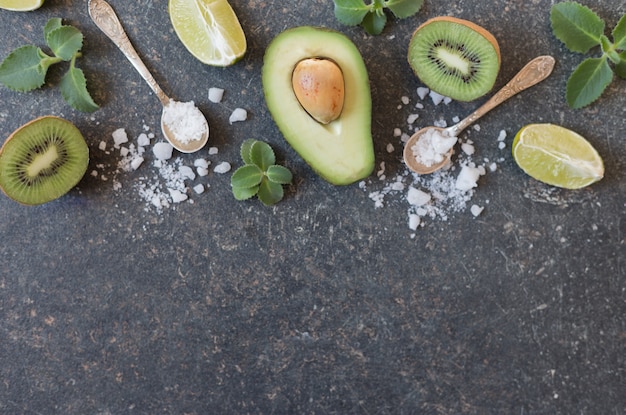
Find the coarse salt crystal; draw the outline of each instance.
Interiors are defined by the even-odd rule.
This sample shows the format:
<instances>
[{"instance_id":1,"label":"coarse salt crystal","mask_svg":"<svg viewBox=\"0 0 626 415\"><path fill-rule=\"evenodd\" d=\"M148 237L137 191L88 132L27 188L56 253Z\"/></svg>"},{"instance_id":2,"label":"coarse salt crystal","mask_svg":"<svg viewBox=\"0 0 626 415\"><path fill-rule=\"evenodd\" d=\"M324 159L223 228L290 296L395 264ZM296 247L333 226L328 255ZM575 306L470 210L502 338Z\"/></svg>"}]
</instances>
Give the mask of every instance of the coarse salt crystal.
<instances>
[{"instance_id":1,"label":"coarse salt crystal","mask_svg":"<svg viewBox=\"0 0 626 415\"><path fill-rule=\"evenodd\" d=\"M107 150L106 149L106 142L104 141L100 141L99 145L99 149L103 151Z\"/></svg>"},{"instance_id":2,"label":"coarse salt crystal","mask_svg":"<svg viewBox=\"0 0 626 415\"><path fill-rule=\"evenodd\" d=\"M166 142L158 142L153 147L153 153L158 160L169 160L172 156L173 152L173 148L171 144Z\"/></svg>"},{"instance_id":3,"label":"coarse salt crystal","mask_svg":"<svg viewBox=\"0 0 626 415\"><path fill-rule=\"evenodd\" d=\"M501 150L502 150L506 147L506 143L502 141L503 142L499 142L498 144L498 148Z\"/></svg>"},{"instance_id":4,"label":"coarse salt crystal","mask_svg":"<svg viewBox=\"0 0 626 415\"><path fill-rule=\"evenodd\" d=\"M419 97L419 98L423 100L428 94L430 92L429 88L423 87L418 87L417 90L417 94Z\"/></svg>"},{"instance_id":5,"label":"coarse salt crystal","mask_svg":"<svg viewBox=\"0 0 626 415\"><path fill-rule=\"evenodd\" d=\"M455 188L459 190L466 191L471 189L477 186L477 182L480 176L480 171L478 168L467 165L463 165L455 183Z\"/></svg>"},{"instance_id":6,"label":"coarse salt crystal","mask_svg":"<svg viewBox=\"0 0 626 415\"><path fill-rule=\"evenodd\" d=\"M209 173L209 172L208 168L201 167L197 167L196 171L199 176L204 177L208 175Z\"/></svg>"},{"instance_id":7,"label":"coarse salt crystal","mask_svg":"<svg viewBox=\"0 0 626 415\"><path fill-rule=\"evenodd\" d=\"M247 112L245 109L241 108L236 108L231 114L229 118L229 123L232 124L235 122L241 121L245 121L247 118Z\"/></svg>"},{"instance_id":8,"label":"coarse salt crystal","mask_svg":"<svg viewBox=\"0 0 626 415\"><path fill-rule=\"evenodd\" d=\"M137 145L142 146L148 146L150 143L150 139L147 134L143 133L142 133L138 136L137 141Z\"/></svg>"},{"instance_id":9,"label":"coarse salt crystal","mask_svg":"<svg viewBox=\"0 0 626 415\"><path fill-rule=\"evenodd\" d=\"M429 95L434 105L439 105L444 99L446 97L436 92L431 90L429 93Z\"/></svg>"},{"instance_id":10,"label":"coarse salt crystal","mask_svg":"<svg viewBox=\"0 0 626 415\"><path fill-rule=\"evenodd\" d=\"M410 186L406 198L408 203L414 206L422 206L428 203L431 199L431 195L419 189L413 188L415 187Z\"/></svg>"},{"instance_id":11,"label":"coarse salt crystal","mask_svg":"<svg viewBox=\"0 0 626 415\"><path fill-rule=\"evenodd\" d=\"M171 99L168 104L164 107L163 118L164 125L176 138L180 142L184 144L194 141L200 141L208 132L208 126L205 118L201 111L196 107L193 101L185 102L179 102Z\"/></svg>"},{"instance_id":12,"label":"coarse salt crystal","mask_svg":"<svg viewBox=\"0 0 626 415\"><path fill-rule=\"evenodd\" d=\"M202 194L205 190L205 188L203 184L198 184L192 188L196 194Z\"/></svg>"},{"instance_id":13,"label":"coarse salt crystal","mask_svg":"<svg viewBox=\"0 0 626 415\"><path fill-rule=\"evenodd\" d=\"M178 171L182 178L188 179L190 180L194 180L196 176L192 168L184 165L179 167Z\"/></svg>"},{"instance_id":14,"label":"coarse salt crystal","mask_svg":"<svg viewBox=\"0 0 626 415\"><path fill-rule=\"evenodd\" d=\"M484 207L481 207L475 204L471 206L470 210L473 216L476 217L480 215L484 209Z\"/></svg>"},{"instance_id":15,"label":"coarse salt crystal","mask_svg":"<svg viewBox=\"0 0 626 415\"><path fill-rule=\"evenodd\" d=\"M419 114L410 114L407 119L407 123L409 124L413 124L419 117Z\"/></svg>"},{"instance_id":16,"label":"coarse salt crystal","mask_svg":"<svg viewBox=\"0 0 626 415\"><path fill-rule=\"evenodd\" d=\"M507 136L507 134L505 130L501 130L497 139L497 141L499 141L500 142L505 140Z\"/></svg>"},{"instance_id":17,"label":"coarse salt crystal","mask_svg":"<svg viewBox=\"0 0 626 415\"><path fill-rule=\"evenodd\" d=\"M133 170L137 170L144 161L144 158L142 157L137 157L132 159L130 165Z\"/></svg>"},{"instance_id":18,"label":"coarse salt crystal","mask_svg":"<svg viewBox=\"0 0 626 415\"><path fill-rule=\"evenodd\" d=\"M209 155L213 155L218 154L218 148L216 147L211 147L208 149L208 153Z\"/></svg>"},{"instance_id":19,"label":"coarse salt crystal","mask_svg":"<svg viewBox=\"0 0 626 415\"><path fill-rule=\"evenodd\" d=\"M224 92L224 89L221 88L211 87L208 92L208 98L211 102L216 103L220 103L222 100Z\"/></svg>"},{"instance_id":20,"label":"coarse salt crystal","mask_svg":"<svg viewBox=\"0 0 626 415\"><path fill-rule=\"evenodd\" d=\"M201 158L199 159L194 160L194 166L197 167L208 168L209 164L208 160L202 159Z\"/></svg>"},{"instance_id":21,"label":"coarse salt crystal","mask_svg":"<svg viewBox=\"0 0 626 415\"><path fill-rule=\"evenodd\" d=\"M221 174L227 173L227 172L231 170L231 166L230 163L226 162L221 162L214 168L214 172Z\"/></svg>"},{"instance_id":22,"label":"coarse salt crystal","mask_svg":"<svg viewBox=\"0 0 626 415\"><path fill-rule=\"evenodd\" d=\"M409 104L410 101L408 96L402 96L401 98L401 102L405 105Z\"/></svg>"},{"instance_id":23,"label":"coarse salt crystal","mask_svg":"<svg viewBox=\"0 0 626 415\"><path fill-rule=\"evenodd\" d=\"M400 137L402 134L402 130L399 128L394 128L393 132L393 136L396 137Z\"/></svg>"},{"instance_id":24,"label":"coarse salt crystal","mask_svg":"<svg viewBox=\"0 0 626 415\"><path fill-rule=\"evenodd\" d=\"M128 142L128 137L126 131L122 128L118 128L120 129L117 129L112 133L112 137L114 141L114 147L118 149L121 144Z\"/></svg>"},{"instance_id":25,"label":"coarse salt crystal","mask_svg":"<svg viewBox=\"0 0 626 415\"><path fill-rule=\"evenodd\" d=\"M410 214L409 217L409 227L410 229L415 231L419 227L421 220L421 218L416 214Z\"/></svg>"},{"instance_id":26,"label":"coarse salt crystal","mask_svg":"<svg viewBox=\"0 0 626 415\"><path fill-rule=\"evenodd\" d=\"M389 153L393 153L395 149L393 145L394 144L388 143L386 147L386 151Z\"/></svg>"},{"instance_id":27,"label":"coarse salt crystal","mask_svg":"<svg viewBox=\"0 0 626 415\"><path fill-rule=\"evenodd\" d=\"M168 188L168 191L174 203L179 203L184 201L188 199L188 198L187 194L186 194L181 191L177 189L174 189Z\"/></svg>"},{"instance_id":28,"label":"coarse salt crystal","mask_svg":"<svg viewBox=\"0 0 626 415\"><path fill-rule=\"evenodd\" d=\"M462 151L466 154L469 155L473 155L475 151L475 148L472 144L468 143L463 143L461 146Z\"/></svg>"}]
</instances>

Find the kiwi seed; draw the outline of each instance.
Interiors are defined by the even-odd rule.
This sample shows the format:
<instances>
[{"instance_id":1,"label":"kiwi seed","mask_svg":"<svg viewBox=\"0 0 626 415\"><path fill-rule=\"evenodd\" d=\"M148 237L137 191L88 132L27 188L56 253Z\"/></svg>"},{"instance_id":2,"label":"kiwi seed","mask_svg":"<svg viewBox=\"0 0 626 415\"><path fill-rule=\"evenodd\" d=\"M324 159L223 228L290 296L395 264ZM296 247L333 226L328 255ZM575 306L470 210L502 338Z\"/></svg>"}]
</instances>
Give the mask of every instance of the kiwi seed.
<instances>
[{"instance_id":1,"label":"kiwi seed","mask_svg":"<svg viewBox=\"0 0 626 415\"><path fill-rule=\"evenodd\" d=\"M493 88L500 68L500 51L497 41L493 35L483 28L471 22L453 17L436 17L422 24L414 33L409 44L408 61L415 73L425 85L435 92L459 101L471 101L484 95Z\"/></svg>"},{"instance_id":2,"label":"kiwi seed","mask_svg":"<svg viewBox=\"0 0 626 415\"><path fill-rule=\"evenodd\" d=\"M65 194L79 182L87 170L89 159L89 149L81 133L71 122L54 116L44 116L31 121L16 130L5 142L0 150L0 187L7 196L23 205L38 205L54 200Z\"/></svg>"}]
</instances>

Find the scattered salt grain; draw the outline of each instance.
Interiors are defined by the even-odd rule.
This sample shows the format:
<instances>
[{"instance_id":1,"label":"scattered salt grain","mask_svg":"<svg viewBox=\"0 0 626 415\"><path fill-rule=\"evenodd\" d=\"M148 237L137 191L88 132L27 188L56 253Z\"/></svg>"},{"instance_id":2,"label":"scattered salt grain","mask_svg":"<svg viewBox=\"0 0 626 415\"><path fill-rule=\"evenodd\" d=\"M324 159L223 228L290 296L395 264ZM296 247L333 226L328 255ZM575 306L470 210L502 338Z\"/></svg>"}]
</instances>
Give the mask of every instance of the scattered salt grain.
<instances>
[{"instance_id":1,"label":"scattered salt grain","mask_svg":"<svg viewBox=\"0 0 626 415\"><path fill-rule=\"evenodd\" d=\"M218 148L216 147L211 147L208 149L208 153L209 155L213 155L218 154Z\"/></svg>"},{"instance_id":2,"label":"scattered salt grain","mask_svg":"<svg viewBox=\"0 0 626 415\"><path fill-rule=\"evenodd\" d=\"M484 209L484 207L481 207L475 204L471 206L470 211L474 217L476 217L480 215Z\"/></svg>"},{"instance_id":3,"label":"scattered salt grain","mask_svg":"<svg viewBox=\"0 0 626 415\"><path fill-rule=\"evenodd\" d=\"M419 117L419 114L410 114L407 119L407 123L409 124L413 124Z\"/></svg>"},{"instance_id":4,"label":"scattered salt grain","mask_svg":"<svg viewBox=\"0 0 626 415\"><path fill-rule=\"evenodd\" d=\"M476 124L472 127L475 131L480 132L481 128L479 124Z\"/></svg>"},{"instance_id":5,"label":"scattered salt grain","mask_svg":"<svg viewBox=\"0 0 626 415\"><path fill-rule=\"evenodd\" d=\"M209 172L208 168L201 167L197 167L196 171L198 175L199 176L204 177L208 175L209 173Z\"/></svg>"},{"instance_id":6,"label":"scattered salt grain","mask_svg":"<svg viewBox=\"0 0 626 415\"><path fill-rule=\"evenodd\" d=\"M498 144L498 148L501 150L504 150L502 149L506 148L506 143L502 141L503 142L499 142Z\"/></svg>"},{"instance_id":7,"label":"scattered salt grain","mask_svg":"<svg viewBox=\"0 0 626 415\"><path fill-rule=\"evenodd\" d=\"M205 186L202 184L197 184L197 185L193 187L193 189L196 194L200 194L204 193L205 189Z\"/></svg>"},{"instance_id":8,"label":"scattered salt grain","mask_svg":"<svg viewBox=\"0 0 626 415\"><path fill-rule=\"evenodd\" d=\"M429 93L429 95L434 105L438 105L442 102L444 101L445 96L442 95L436 92L431 90Z\"/></svg>"},{"instance_id":9,"label":"scattered salt grain","mask_svg":"<svg viewBox=\"0 0 626 415\"><path fill-rule=\"evenodd\" d=\"M408 105L410 101L408 96L403 96L401 97L401 101L404 105Z\"/></svg>"},{"instance_id":10,"label":"scattered salt grain","mask_svg":"<svg viewBox=\"0 0 626 415\"><path fill-rule=\"evenodd\" d=\"M386 147L386 151L389 153L393 153L395 149L393 145L394 144L388 143Z\"/></svg>"},{"instance_id":11,"label":"scattered salt grain","mask_svg":"<svg viewBox=\"0 0 626 415\"><path fill-rule=\"evenodd\" d=\"M118 128L120 129L116 129L112 134L112 137L114 141L114 146L115 148L119 148L121 144L128 142L128 137L126 131L122 128Z\"/></svg>"},{"instance_id":12,"label":"scattered salt grain","mask_svg":"<svg viewBox=\"0 0 626 415\"><path fill-rule=\"evenodd\" d=\"M439 119L434 122L433 125L437 127L443 128L447 127L447 122L443 119Z\"/></svg>"},{"instance_id":13,"label":"scattered salt grain","mask_svg":"<svg viewBox=\"0 0 626 415\"><path fill-rule=\"evenodd\" d=\"M450 137L436 129L432 128L425 131L421 138L411 147L412 153L418 163L428 167L443 161L446 154L454 145L457 141L457 137Z\"/></svg>"},{"instance_id":14,"label":"scattered salt grain","mask_svg":"<svg viewBox=\"0 0 626 415\"><path fill-rule=\"evenodd\" d=\"M131 160L130 165L132 169L133 170L137 170L144 161L144 158L142 157L136 157Z\"/></svg>"},{"instance_id":15,"label":"scattered salt grain","mask_svg":"<svg viewBox=\"0 0 626 415\"><path fill-rule=\"evenodd\" d=\"M121 147L120 150L120 154L122 157L126 157L129 153L129 149L126 147Z\"/></svg>"},{"instance_id":16,"label":"scattered salt grain","mask_svg":"<svg viewBox=\"0 0 626 415\"><path fill-rule=\"evenodd\" d=\"M417 206L422 206L428 203L432 199L431 195L421 190L414 187L410 186L406 197L407 201L410 205Z\"/></svg>"},{"instance_id":17,"label":"scattered salt grain","mask_svg":"<svg viewBox=\"0 0 626 415\"><path fill-rule=\"evenodd\" d=\"M208 168L209 164L208 160L206 160L201 158L199 159L194 160L194 166L197 167Z\"/></svg>"},{"instance_id":18,"label":"scattered salt grain","mask_svg":"<svg viewBox=\"0 0 626 415\"><path fill-rule=\"evenodd\" d=\"M194 180L196 176L192 168L188 166L182 166L178 167L178 171L181 177L184 179Z\"/></svg>"},{"instance_id":19,"label":"scattered salt grain","mask_svg":"<svg viewBox=\"0 0 626 415\"><path fill-rule=\"evenodd\" d=\"M177 189L174 189L168 188L168 191L174 203L179 203L184 201L188 199L188 198L187 194L186 194L181 191Z\"/></svg>"},{"instance_id":20,"label":"scattered salt grain","mask_svg":"<svg viewBox=\"0 0 626 415\"><path fill-rule=\"evenodd\" d=\"M456 123L460 122L460 118L458 116L454 116L452 119L453 122Z\"/></svg>"},{"instance_id":21,"label":"scattered salt grain","mask_svg":"<svg viewBox=\"0 0 626 415\"><path fill-rule=\"evenodd\" d=\"M396 137L400 137L402 134L402 130L399 128L394 128L393 132L393 136Z\"/></svg>"},{"instance_id":22,"label":"scattered salt grain","mask_svg":"<svg viewBox=\"0 0 626 415\"><path fill-rule=\"evenodd\" d=\"M224 92L224 89L221 88L211 87L208 92L208 98L211 102L216 103L220 103L222 100Z\"/></svg>"},{"instance_id":23,"label":"scattered salt grain","mask_svg":"<svg viewBox=\"0 0 626 415\"><path fill-rule=\"evenodd\" d=\"M162 118L165 126L181 143L186 144L191 142L200 140L208 133L206 121L203 114L195 105L193 101L185 102L179 102L171 99L168 104L164 107L163 116Z\"/></svg>"},{"instance_id":24,"label":"scattered salt grain","mask_svg":"<svg viewBox=\"0 0 626 415\"><path fill-rule=\"evenodd\" d=\"M501 130L497 139L498 142L501 142L505 140L507 136L507 134L505 130Z\"/></svg>"},{"instance_id":25,"label":"scattered salt grain","mask_svg":"<svg viewBox=\"0 0 626 415\"><path fill-rule=\"evenodd\" d=\"M221 162L214 168L214 172L219 173L217 174L222 174L226 173L231 170L231 165L227 162Z\"/></svg>"},{"instance_id":26,"label":"scattered salt grain","mask_svg":"<svg viewBox=\"0 0 626 415\"><path fill-rule=\"evenodd\" d=\"M429 88L423 87L418 87L417 89L417 93L418 97L422 100L424 100L427 95L428 95L430 91Z\"/></svg>"},{"instance_id":27,"label":"scattered salt grain","mask_svg":"<svg viewBox=\"0 0 626 415\"><path fill-rule=\"evenodd\" d=\"M150 143L150 139L147 134L143 133L141 133L137 138L137 145L140 146L148 146Z\"/></svg>"},{"instance_id":28,"label":"scattered salt grain","mask_svg":"<svg viewBox=\"0 0 626 415\"><path fill-rule=\"evenodd\" d=\"M479 168L474 167L467 165L463 165L459 174L456 181L455 185L456 189L460 190L465 191L469 190L477 186L477 182L480 176L480 172Z\"/></svg>"},{"instance_id":29,"label":"scattered salt grain","mask_svg":"<svg viewBox=\"0 0 626 415\"><path fill-rule=\"evenodd\" d=\"M475 151L475 148L472 144L468 143L463 143L461 146L462 151L466 154L469 155L473 155Z\"/></svg>"},{"instance_id":30,"label":"scattered salt grain","mask_svg":"<svg viewBox=\"0 0 626 415\"><path fill-rule=\"evenodd\" d=\"M409 214L409 228L414 231L419 227L421 220L419 215L415 214Z\"/></svg>"},{"instance_id":31,"label":"scattered salt grain","mask_svg":"<svg viewBox=\"0 0 626 415\"><path fill-rule=\"evenodd\" d=\"M232 124L235 122L241 121L245 121L247 118L247 112L245 109L241 108L236 108L231 114L229 118L229 123Z\"/></svg>"},{"instance_id":32,"label":"scattered salt grain","mask_svg":"<svg viewBox=\"0 0 626 415\"><path fill-rule=\"evenodd\" d=\"M166 142L158 142L153 147L153 153L158 160L168 160L172 157L173 149L172 145Z\"/></svg>"},{"instance_id":33,"label":"scattered salt grain","mask_svg":"<svg viewBox=\"0 0 626 415\"><path fill-rule=\"evenodd\" d=\"M99 145L99 149L102 151L105 151L106 149L106 142L104 141L100 141Z\"/></svg>"}]
</instances>

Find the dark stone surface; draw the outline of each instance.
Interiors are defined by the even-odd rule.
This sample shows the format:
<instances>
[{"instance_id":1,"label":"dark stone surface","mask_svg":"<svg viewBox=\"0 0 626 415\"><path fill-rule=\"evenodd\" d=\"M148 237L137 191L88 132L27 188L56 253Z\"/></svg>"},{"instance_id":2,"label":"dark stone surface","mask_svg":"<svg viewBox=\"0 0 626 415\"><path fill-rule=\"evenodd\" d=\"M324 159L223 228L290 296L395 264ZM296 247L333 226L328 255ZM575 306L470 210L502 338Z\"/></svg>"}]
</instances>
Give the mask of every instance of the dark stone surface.
<instances>
[{"instance_id":1,"label":"dark stone surface","mask_svg":"<svg viewBox=\"0 0 626 415\"><path fill-rule=\"evenodd\" d=\"M55 85L63 71L54 68L44 89L22 94L0 87L0 123L4 139L16 128L38 115L53 114L72 120L84 133L91 149L91 167L109 180L87 174L75 191L47 205L27 208L0 197L0 414L205 414L209 413L398 414L626 414L625 131L624 80L615 80L598 103L583 110L570 110L564 102L565 80L583 56L568 52L549 32L549 1L428 1L414 18L390 22L381 37L367 37L360 28L343 27L334 20L331 1L231 1L249 38L248 54L229 69L206 67L188 54L171 28L165 0L112 1L134 44L166 92L179 100L194 100L210 119L212 144L221 151L208 159L239 165L239 144L251 137L268 141L297 178L282 202L269 209L257 201L235 202L229 190L230 175L211 174L201 182L211 185L206 193L158 214L139 197L135 188L141 177L155 174L149 160L135 173L114 174L120 156L97 149L118 128L125 128L132 139L142 132L145 124L158 133L159 103L115 46L89 20L86 1L48 0L40 10L28 13L0 11L1 55L25 43L43 45L42 27L50 17L61 17L84 32L85 44L78 65L84 69L93 95L102 108L90 116L68 108ZM264 48L277 33L291 26L311 24L336 28L352 38L362 52L372 80L373 130L378 162L385 161L389 178L403 170L395 127L405 128L408 109L395 110L404 94L416 103L415 90L420 85L405 61L406 48L412 31L425 19L445 13L472 20L491 30L501 43L503 62L498 88L532 57L550 53L559 61L552 77L480 120L481 131L468 131L481 157L500 159L498 170L481 178L472 202L486 207L476 219L466 210L450 214L447 221L427 219L413 239L407 225L407 203L398 197L379 210L359 186L334 187L319 179L284 142L264 105L260 75ZM579 192L553 189L531 180L510 157L511 140L519 127L532 122L554 122L585 135L605 158L606 176L601 182ZM478 103L453 103L436 107L425 103L420 120L467 115ZM626 10L626 2L586 1L612 27ZM229 125L228 116L235 106L249 110L248 121ZM220 106L209 102L206 93L213 85L227 90ZM494 144L500 129L508 132L504 152ZM198 155L178 156L190 164ZM373 176L370 189L381 189Z\"/></svg>"}]
</instances>

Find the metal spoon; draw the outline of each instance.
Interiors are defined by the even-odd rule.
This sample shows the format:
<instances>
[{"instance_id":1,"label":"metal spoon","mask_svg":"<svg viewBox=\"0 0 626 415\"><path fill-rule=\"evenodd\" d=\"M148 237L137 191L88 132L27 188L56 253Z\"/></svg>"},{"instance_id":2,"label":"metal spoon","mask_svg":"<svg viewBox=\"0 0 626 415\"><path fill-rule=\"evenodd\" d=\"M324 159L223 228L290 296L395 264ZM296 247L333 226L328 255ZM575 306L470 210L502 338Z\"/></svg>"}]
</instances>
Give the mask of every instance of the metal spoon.
<instances>
[{"instance_id":1,"label":"metal spoon","mask_svg":"<svg viewBox=\"0 0 626 415\"><path fill-rule=\"evenodd\" d=\"M516 94L538 83L548 77L551 73L555 64L555 59L550 56L539 56L531 61L519 71L517 75L510 81L499 91L480 107L467 117L451 127L446 128L434 127L434 126L423 128L412 135L405 145L403 155L405 164L413 171L419 174L428 174L440 169L448 163L453 152L451 148L444 156L442 161L431 165L424 164L418 160L413 151L412 147L430 130L435 130L447 137L456 137L466 128L495 107Z\"/></svg>"},{"instance_id":2,"label":"metal spoon","mask_svg":"<svg viewBox=\"0 0 626 415\"><path fill-rule=\"evenodd\" d=\"M171 100L163 91L159 86L133 47L118 18L111 6L105 0L89 0L88 6L90 17L94 22L114 43L122 52L148 84L160 101L163 106L163 111L161 119L161 126L164 136L174 148L184 153L191 153L201 149L207 143L209 134L209 126L204 116L202 117L205 125L204 132L199 139L182 140L174 134L164 121L165 112Z\"/></svg>"}]
</instances>

